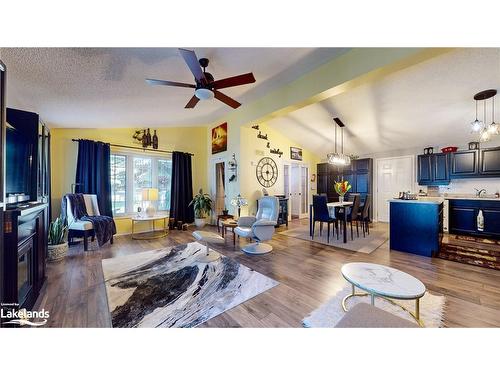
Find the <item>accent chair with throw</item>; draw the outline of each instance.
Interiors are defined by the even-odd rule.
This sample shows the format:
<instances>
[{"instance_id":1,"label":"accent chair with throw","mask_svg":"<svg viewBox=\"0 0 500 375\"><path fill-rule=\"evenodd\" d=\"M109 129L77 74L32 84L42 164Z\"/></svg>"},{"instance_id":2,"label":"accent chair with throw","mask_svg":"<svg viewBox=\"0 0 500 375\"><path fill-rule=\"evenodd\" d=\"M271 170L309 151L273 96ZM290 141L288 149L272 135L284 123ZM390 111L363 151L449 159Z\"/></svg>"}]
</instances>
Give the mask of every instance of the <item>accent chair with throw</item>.
<instances>
[{"instance_id":1,"label":"accent chair with throw","mask_svg":"<svg viewBox=\"0 0 500 375\"><path fill-rule=\"evenodd\" d=\"M265 196L259 199L257 215L255 217L247 216L240 217L238 221L238 226L234 229L234 233L241 237L250 238L256 241L242 248L242 251L249 254L264 254L272 251L272 246L268 244L263 244L262 241L270 240L275 231L275 227L277 224L279 209L279 201L277 197L269 196Z\"/></svg>"},{"instance_id":2,"label":"accent chair with throw","mask_svg":"<svg viewBox=\"0 0 500 375\"><path fill-rule=\"evenodd\" d=\"M98 204L97 195L93 194L68 194L63 197L61 210L68 225L68 242L71 246L73 238L83 238L84 251L88 251L88 238L91 237L92 241L97 237L99 247L108 242L113 243L113 235L117 233L114 221L112 217L101 215Z\"/></svg>"}]
</instances>

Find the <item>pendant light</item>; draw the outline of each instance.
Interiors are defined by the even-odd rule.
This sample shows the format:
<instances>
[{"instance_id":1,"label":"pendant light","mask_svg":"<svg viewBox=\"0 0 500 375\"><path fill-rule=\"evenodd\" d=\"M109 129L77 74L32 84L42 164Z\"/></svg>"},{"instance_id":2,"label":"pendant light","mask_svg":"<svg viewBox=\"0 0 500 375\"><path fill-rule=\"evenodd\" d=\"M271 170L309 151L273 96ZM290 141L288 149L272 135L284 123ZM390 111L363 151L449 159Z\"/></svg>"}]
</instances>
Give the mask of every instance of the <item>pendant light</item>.
<instances>
[{"instance_id":1,"label":"pendant light","mask_svg":"<svg viewBox=\"0 0 500 375\"><path fill-rule=\"evenodd\" d=\"M334 118L335 125L334 132L334 142L335 140L334 148L334 152L327 154L328 163L339 166L345 166L351 164L351 158L347 155L344 154L344 142L343 131L345 126L339 118ZM337 152L337 125L341 130L341 153Z\"/></svg>"},{"instance_id":2,"label":"pendant light","mask_svg":"<svg viewBox=\"0 0 500 375\"><path fill-rule=\"evenodd\" d=\"M496 124L494 118L495 118L494 105L494 98L498 91L494 89L488 89L480 92L474 95L474 99L476 102L476 119L471 123L471 127L472 133L479 133L479 142L486 142L490 140L494 135L498 135L500 132L500 128L499 124ZM491 98L492 100L492 121L490 125L486 125L487 121L486 108L487 104L487 100ZM483 101L483 121L478 120L477 111L478 101Z\"/></svg>"},{"instance_id":3,"label":"pendant light","mask_svg":"<svg viewBox=\"0 0 500 375\"><path fill-rule=\"evenodd\" d=\"M482 130L484 126L484 124L483 122L478 120L477 109L478 111L478 102L479 101L475 100L476 108L476 116L474 121L470 124L471 126L471 132L474 133L480 133Z\"/></svg>"},{"instance_id":4,"label":"pendant light","mask_svg":"<svg viewBox=\"0 0 500 375\"><path fill-rule=\"evenodd\" d=\"M490 135L499 135L500 133L500 124L495 123L495 98L493 95L492 102L492 121L490 125L488 125L487 130Z\"/></svg>"}]
</instances>

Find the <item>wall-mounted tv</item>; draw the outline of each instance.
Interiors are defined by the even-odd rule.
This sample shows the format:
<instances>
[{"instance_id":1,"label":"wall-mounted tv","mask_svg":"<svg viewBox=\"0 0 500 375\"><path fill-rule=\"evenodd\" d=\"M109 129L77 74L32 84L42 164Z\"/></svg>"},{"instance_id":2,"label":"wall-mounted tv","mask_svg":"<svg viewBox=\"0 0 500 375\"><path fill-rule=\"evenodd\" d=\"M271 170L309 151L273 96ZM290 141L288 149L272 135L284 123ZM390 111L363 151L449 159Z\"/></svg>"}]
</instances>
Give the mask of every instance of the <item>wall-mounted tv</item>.
<instances>
[{"instance_id":1,"label":"wall-mounted tv","mask_svg":"<svg viewBox=\"0 0 500 375\"><path fill-rule=\"evenodd\" d=\"M32 175L32 167L34 147L32 140L12 126L7 123L6 130L6 178L5 185L7 197L14 195L25 195L26 197L17 201L29 200L31 191Z\"/></svg>"}]
</instances>

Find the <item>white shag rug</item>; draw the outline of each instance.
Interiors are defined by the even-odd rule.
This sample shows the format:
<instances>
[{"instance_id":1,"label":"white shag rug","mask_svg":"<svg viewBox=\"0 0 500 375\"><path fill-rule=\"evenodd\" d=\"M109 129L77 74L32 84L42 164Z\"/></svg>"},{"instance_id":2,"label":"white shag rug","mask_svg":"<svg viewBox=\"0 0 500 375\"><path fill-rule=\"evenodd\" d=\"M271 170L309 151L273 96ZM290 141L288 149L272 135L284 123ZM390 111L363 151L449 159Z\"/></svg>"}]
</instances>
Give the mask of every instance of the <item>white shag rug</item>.
<instances>
[{"instance_id":1,"label":"white shag rug","mask_svg":"<svg viewBox=\"0 0 500 375\"><path fill-rule=\"evenodd\" d=\"M302 321L304 327L311 328L333 328L337 323L345 314L341 304L344 297L352 292L350 285L342 289L333 297L313 312ZM435 328L442 327L444 315L445 300L445 296L437 296L427 292L420 300L420 318L423 322L426 328ZM375 306L393 314L406 319L415 322L409 313L400 308L381 298L375 298ZM370 303L370 296L364 296L362 297L352 297L347 300L347 308L349 309L356 304L361 302ZM414 311L416 301L396 300L395 301L411 311ZM355 292L362 292L357 287Z\"/></svg>"}]
</instances>

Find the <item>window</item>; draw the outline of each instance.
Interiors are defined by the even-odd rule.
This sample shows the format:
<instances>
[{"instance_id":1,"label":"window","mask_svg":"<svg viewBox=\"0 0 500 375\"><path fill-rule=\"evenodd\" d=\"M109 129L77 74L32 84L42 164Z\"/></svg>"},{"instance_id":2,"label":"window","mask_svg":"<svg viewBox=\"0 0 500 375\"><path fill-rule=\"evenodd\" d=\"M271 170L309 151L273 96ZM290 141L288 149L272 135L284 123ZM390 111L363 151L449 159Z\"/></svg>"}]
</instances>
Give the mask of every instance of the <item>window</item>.
<instances>
[{"instance_id":1,"label":"window","mask_svg":"<svg viewBox=\"0 0 500 375\"><path fill-rule=\"evenodd\" d=\"M147 188L157 188L159 193L159 198L155 205L159 211L168 211L170 207L170 196L172 163L170 158L149 155L120 152L113 152L111 155L111 173L112 205L113 214L118 216L137 212L139 207L143 208L142 195L142 189Z\"/></svg>"}]
</instances>

